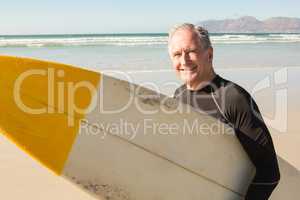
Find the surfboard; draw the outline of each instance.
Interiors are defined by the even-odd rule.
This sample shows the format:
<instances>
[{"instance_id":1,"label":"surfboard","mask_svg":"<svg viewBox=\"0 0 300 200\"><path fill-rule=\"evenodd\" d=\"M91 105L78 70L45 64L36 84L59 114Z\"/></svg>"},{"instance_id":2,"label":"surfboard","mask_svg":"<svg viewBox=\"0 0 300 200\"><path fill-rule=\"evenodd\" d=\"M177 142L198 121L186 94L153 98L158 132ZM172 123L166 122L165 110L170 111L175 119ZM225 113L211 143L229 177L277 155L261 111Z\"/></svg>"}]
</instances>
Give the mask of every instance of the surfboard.
<instances>
[{"instance_id":1,"label":"surfboard","mask_svg":"<svg viewBox=\"0 0 300 200\"><path fill-rule=\"evenodd\" d=\"M32 59L6 56L0 56L0 64L1 68L0 77L0 132L7 137L28 154L57 175L67 179L99 199L141 199L146 200L159 199L163 200L202 199L222 200L242 199L255 172L255 169L240 145L231 128L203 113L196 112L190 107L162 94L129 82L96 72L68 65ZM270 199L295 199L299 194L300 176L297 170L280 157L281 181Z\"/></svg>"}]
</instances>

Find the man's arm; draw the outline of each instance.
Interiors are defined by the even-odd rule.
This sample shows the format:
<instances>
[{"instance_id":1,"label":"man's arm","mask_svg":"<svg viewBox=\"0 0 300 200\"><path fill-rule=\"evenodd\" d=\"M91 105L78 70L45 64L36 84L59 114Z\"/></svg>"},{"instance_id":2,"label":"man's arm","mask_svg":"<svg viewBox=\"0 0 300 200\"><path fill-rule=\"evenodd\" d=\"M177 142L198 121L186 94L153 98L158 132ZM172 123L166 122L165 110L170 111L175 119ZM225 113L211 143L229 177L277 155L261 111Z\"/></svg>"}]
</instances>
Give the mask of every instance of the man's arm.
<instances>
[{"instance_id":1,"label":"man's arm","mask_svg":"<svg viewBox=\"0 0 300 200\"><path fill-rule=\"evenodd\" d=\"M237 87L230 96L231 102L226 102L225 114L234 127L238 139L252 162L256 168L256 174L249 187L246 196L245 200L264 200L268 199L274 189L277 185L280 179L280 175L277 158L272 139L267 127L266 126L255 102L251 96L242 88Z\"/></svg>"}]
</instances>

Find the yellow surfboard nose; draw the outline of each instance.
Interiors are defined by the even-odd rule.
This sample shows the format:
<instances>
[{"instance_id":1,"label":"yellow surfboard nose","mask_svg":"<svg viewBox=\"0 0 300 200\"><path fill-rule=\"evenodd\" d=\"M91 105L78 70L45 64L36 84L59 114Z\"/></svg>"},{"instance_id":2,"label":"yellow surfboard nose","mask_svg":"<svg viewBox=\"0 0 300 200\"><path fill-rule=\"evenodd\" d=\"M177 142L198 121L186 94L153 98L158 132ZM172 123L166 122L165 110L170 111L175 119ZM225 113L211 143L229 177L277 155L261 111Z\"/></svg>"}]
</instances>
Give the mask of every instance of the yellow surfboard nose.
<instances>
[{"instance_id":1,"label":"yellow surfboard nose","mask_svg":"<svg viewBox=\"0 0 300 200\"><path fill-rule=\"evenodd\" d=\"M0 56L0 132L4 134L15 143L29 154L51 170L58 174L62 172L66 160L79 129L79 122L85 115L88 108L97 89L101 76L99 73L89 71L57 63L40 61L29 59L5 56Z\"/></svg>"}]
</instances>

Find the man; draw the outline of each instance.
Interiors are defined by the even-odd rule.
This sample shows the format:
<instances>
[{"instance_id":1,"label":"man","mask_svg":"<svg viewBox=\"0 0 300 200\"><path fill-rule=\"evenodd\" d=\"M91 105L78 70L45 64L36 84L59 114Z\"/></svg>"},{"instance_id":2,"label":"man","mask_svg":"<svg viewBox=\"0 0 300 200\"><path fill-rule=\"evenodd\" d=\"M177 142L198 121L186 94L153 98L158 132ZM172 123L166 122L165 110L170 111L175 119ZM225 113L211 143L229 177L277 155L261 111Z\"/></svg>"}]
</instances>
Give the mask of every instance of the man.
<instances>
[{"instance_id":1,"label":"man","mask_svg":"<svg viewBox=\"0 0 300 200\"><path fill-rule=\"evenodd\" d=\"M263 200L268 199L272 192L279 182L280 176L277 159L271 136L263 120L256 104L249 94L240 86L230 81L224 79L215 73L213 67L213 50L208 33L203 27L197 27L192 24L183 24L172 29L169 34L169 54L174 68L177 74L184 84L175 91L174 97L179 99L185 103L189 104L199 111L203 111L229 125L235 130L235 133L241 144L256 168L256 174L249 187L245 199L248 200Z\"/></svg>"}]
</instances>

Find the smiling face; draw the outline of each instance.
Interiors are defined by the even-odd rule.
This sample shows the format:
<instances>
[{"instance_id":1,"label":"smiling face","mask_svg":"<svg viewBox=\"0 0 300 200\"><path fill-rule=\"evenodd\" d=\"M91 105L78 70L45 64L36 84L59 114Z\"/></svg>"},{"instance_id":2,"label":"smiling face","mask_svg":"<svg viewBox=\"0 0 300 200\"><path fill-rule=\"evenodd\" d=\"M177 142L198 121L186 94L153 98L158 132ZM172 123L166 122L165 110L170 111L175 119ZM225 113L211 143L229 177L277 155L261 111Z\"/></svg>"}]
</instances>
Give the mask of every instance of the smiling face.
<instances>
[{"instance_id":1,"label":"smiling face","mask_svg":"<svg viewBox=\"0 0 300 200\"><path fill-rule=\"evenodd\" d=\"M214 72L212 67L212 63L213 49L210 47L204 50L197 35L193 30L187 29L180 29L175 32L169 41L169 54L172 61L173 67L181 80L187 84L188 89L196 89L198 85L202 82L210 81L214 77Z\"/></svg>"}]
</instances>

